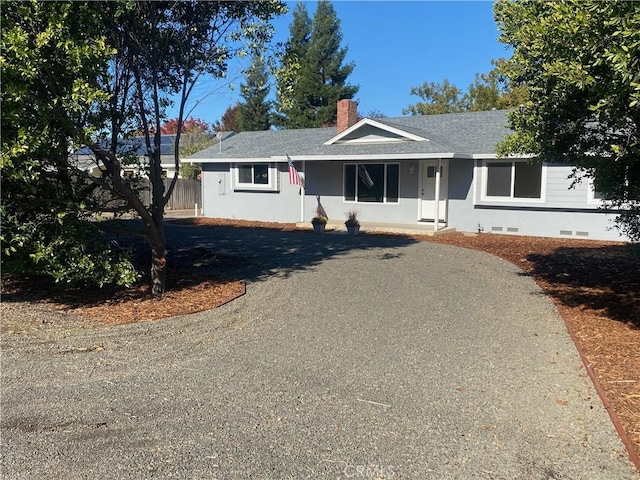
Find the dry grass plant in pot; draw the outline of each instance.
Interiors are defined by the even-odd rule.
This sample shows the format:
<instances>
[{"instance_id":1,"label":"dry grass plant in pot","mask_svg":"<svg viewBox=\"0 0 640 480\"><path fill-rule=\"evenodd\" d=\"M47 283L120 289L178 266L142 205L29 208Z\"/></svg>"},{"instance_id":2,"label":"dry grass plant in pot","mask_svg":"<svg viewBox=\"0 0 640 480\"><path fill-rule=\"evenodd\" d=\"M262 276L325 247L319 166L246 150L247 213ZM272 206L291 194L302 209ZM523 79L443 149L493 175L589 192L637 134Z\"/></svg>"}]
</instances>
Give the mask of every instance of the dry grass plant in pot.
<instances>
[{"instance_id":1,"label":"dry grass plant in pot","mask_svg":"<svg viewBox=\"0 0 640 480\"><path fill-rule=\"evenodd\" d=\"M311 222L315 233L324 233L328 219L325 215L324 210L319 205L316 210L316 215L312 218Z\"/></svg>"},{"instance_id":2,"label":"dry grass plant in pot","mask_svg":"<svg viewBox=\"0 0 640 480\"><path fill-rule=\"evenodd\" d=\"M347 219L345 222L345 224L347 231L350 235L358 235L360 229L359 212L355 210L351 210L346 213Z\"/></svg>"}]
</instances>

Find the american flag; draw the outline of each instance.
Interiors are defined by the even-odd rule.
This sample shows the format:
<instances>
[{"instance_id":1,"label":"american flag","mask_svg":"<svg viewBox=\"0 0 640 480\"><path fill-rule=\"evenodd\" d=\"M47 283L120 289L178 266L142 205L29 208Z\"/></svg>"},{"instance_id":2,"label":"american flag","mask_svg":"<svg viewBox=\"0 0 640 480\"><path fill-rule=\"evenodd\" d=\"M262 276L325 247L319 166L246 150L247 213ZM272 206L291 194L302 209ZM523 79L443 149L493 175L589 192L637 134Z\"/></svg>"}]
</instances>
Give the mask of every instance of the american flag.
<instances>
[{"instance_id":1,"label":"american flag","mask_svg":"<svg viewBox=\"0 0 640 480\"><path fill-rule=\"evenodd\" d=\"M287 154L288 166L289 183L292 185L297 185L304 186L304 182L300 175L297 171L291 159Z\"/></svg>"},{"instance_id":2,"label":"american flag","mask_svg":"<svg viewBox=\"0 0 640 480\"><path fill-rule=\"evenodd\" d=\"M364 164L358 164L358 173L360 178L364 184L365 185L369 188L373 187L374 183L369 173L366 168Z\"/></svg>"}]
</instances>

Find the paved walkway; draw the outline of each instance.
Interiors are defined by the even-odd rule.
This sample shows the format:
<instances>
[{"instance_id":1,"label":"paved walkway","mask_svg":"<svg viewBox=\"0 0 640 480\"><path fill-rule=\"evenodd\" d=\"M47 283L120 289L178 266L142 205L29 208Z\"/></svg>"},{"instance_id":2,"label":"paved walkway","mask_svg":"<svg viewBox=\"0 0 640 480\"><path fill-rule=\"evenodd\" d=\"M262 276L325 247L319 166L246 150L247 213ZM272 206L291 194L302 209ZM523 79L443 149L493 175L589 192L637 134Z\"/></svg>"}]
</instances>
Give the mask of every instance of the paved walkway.
<instances>
[{"instance_id":1,"label":"paved walkway","mask_svg":"<svg viewBox=\"0 0 640 480\"><path fill-rule=\"evenodd\" d=\"M154 322L117 327L65 328L62 315L47 318L54 322L28 336L15 335L2 337L2 467L5 478L112 478L329 479L352 478L454 479L629 479L638 478L551 302L513 265L479 252L397 238L373 237L317 236L307 232L274 232L266 230L210 229L170 226L167 230L175 247L173 261L187 263L187 246L197 249L209 267L250 279L246 296L217 310Z\"/></svg>"}]
</instances>

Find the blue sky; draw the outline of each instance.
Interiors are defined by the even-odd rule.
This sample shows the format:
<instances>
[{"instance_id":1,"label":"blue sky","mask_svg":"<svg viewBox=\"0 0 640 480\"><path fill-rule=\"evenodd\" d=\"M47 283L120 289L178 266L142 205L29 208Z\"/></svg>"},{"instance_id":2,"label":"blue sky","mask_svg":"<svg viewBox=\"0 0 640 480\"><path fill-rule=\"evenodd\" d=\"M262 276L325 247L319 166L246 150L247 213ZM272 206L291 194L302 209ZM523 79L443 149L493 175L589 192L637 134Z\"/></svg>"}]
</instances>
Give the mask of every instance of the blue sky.
<instances>
[{"instance_id":1,"label":"blue sky","mask_svg":"<svg viewBox=\"0 0 640 480\"><path fill-rule=\"evenodd\" d=\"M473 82L475 74L491 71L491 59L510 56L509 51L497 41L498 32L492 15L492 1L346 1L334 0L333 5L340 20L343 37L342 45L348 48L346 61L356 63L348 82L361 86L355 99L359 102L358 111L364 114L376 109L389 117L402 116L402 109L419 101L419 97L410 95L411 87L427 82L442 82L445 78L464 90ZM193 111L192 115L210 122L218 121L226 109L240 99L238 91L242 78L239 73L241 66L238 62L232 64L226 81L207 81L194 90L193 100L204 98ZM288 39L293 10L297 2L288 2L289 12L273 22L276 30L275 41L284 42ZM310 17L315 12L316 2L306 2ZM229 82L236 88L229 88Z\"/></svg>"}]
</instances>

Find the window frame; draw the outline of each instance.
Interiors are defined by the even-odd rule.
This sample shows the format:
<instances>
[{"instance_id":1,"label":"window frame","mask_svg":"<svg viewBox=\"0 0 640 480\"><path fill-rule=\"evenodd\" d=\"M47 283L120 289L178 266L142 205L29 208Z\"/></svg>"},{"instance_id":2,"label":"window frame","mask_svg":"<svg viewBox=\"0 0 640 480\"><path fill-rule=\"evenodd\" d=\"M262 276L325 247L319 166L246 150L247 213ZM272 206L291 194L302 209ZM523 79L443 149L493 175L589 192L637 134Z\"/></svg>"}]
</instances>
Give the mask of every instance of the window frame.
<instances>
[{"instance_id":1,"label":"window frame","mask_svg":"<svg viewBox=\"0 0 640 480\"><path fill-rule=\"evenodd\" d=\"M342 195L343 203L366 205L399 205L401 196L400 193L401 178L400 167L400 162L343 162ZM383 189L383 199L381 202L373 201L359 201L358 190L359 179L358 171L359 165L371 166L372 165L383 165L383 171L384 182ZM397 166L398 171L397 176L397 197L395 201L388 201L388 166L393 165ZM346 195L346 170L347 166L355 166L354 191L354 200L347 200Z\"/></svg>"},{"instance_id":2,"label":"window frame","mask_svg":"<svg viewBox=\"0 0 640 480\"><path fill-rule=\"evenodd\" d=\"M489 160L484 160L481 167L482 171L482 180L481 201L498 202L529 203L545 203L546 189L547 167L546 163L540 164L540 196L536 198L522 197L518 197L514 196L516 184L515 180L516 170L516 164L521 163L532 164L525 159L519 160L510 160L493 159ZM489 171L489 164L499 164L510 165L510 192L509 196L491 196L487 194Z\"/></svg>"},{"instance_id":3,"label":"window frame","mask_svg":"<svg viewBox=\"0 0 640 480\"><path fill-rule=\"evenodd\" d=\"M232 187L234 191L270 191L274 192L279 191L279 172L276 164L269 162L244 162L242 163L236 163L232 165ZM255 180L255 174L254 170L257 165L267 166L268 183L264 184L251 182L252 183L242 182L240 180L240 175L241 167L252 166L252 173L251 177Z\"/></svg>"},{"instance_id":4,"label":"window frame","mask_svg":"<svg viewBox=\"0 0 640 480\"><path fill-rule=\"evenodd\" d=\"M604 203L602 196L597 196L597 191L596 191L594 182L592 177L587 178L587 203L591 205L595 205L602 206Z\"/></svg>"}]
</instances>

